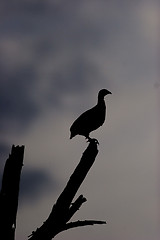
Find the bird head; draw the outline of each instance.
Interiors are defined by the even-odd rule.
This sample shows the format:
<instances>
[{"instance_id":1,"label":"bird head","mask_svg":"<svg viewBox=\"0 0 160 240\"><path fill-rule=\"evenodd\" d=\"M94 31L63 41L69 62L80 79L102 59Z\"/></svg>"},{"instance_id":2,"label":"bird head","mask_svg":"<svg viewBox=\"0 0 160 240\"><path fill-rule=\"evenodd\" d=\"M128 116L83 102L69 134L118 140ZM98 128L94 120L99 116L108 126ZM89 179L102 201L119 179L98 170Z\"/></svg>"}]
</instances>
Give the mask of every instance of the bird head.
<instances>
[{"instance_id":1,"label":"bird head","mask_svg":"<svg viewBox=\"0 0 160 240\"><path fill-rule=\"evenodd\" d=\"M113 94L111 92L106 89L103 89L99 91L98 97L102 98L100 97L105 98L103 97L109 94Z\"/></svg>"}]
</instances>

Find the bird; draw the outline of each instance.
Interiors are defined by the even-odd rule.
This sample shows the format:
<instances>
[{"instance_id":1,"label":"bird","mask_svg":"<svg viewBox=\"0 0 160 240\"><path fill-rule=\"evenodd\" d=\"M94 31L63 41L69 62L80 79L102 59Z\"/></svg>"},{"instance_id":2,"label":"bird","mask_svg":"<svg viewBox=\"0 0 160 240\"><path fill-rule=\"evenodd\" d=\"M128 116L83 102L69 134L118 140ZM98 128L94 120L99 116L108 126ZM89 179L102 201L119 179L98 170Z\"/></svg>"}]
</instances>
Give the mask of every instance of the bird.
<instances>
[{"instance_id":1,"label":"bird","mask_svg":"<svg viewBox=\"0 0 160 240\"><path fill-rule=\"evenodd\" d=\"M102 126L105 120L106 114L106 107L104 99L105 96L112 93L106 89L101 89L98 94L98 100L96 105L90 109L81 114L73 123L70 128L70 139L71 139L77 135L81 135L85 137L89 142L93 139L89 137L90 132L91 132L97 129L101 126Z\"/></svg>"}]
</instances>

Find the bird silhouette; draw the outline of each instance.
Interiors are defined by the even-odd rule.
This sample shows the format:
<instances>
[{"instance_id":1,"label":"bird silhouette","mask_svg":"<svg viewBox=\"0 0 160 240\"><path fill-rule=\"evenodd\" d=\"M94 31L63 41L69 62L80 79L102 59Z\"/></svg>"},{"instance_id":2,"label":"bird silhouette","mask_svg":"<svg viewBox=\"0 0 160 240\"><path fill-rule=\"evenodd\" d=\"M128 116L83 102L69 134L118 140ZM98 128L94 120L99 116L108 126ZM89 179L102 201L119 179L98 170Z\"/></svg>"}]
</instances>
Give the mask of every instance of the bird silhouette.
<instances>
[{"instance_id":1,"label":"bird silhouette","mask_svg":"<svg viewBox=\"0 0 160 240\"><path fill-rule=\"evenodd\" d=\"M106 89L103 89L99 91L98 96L98 101L96 105L92 108L88 110L83 113L75 120L70 128L71 136L70 134L70 138L71 140L74 136L79 135L85 136L88 141L91 141L91 139L89 136L90 132L91 132L97 129L101 126L102 126L105 120L106 112L106 107L104 99L105 96L112 93ZM97 139L96 141L98 142Z\"/></svg>"}]
</instances>

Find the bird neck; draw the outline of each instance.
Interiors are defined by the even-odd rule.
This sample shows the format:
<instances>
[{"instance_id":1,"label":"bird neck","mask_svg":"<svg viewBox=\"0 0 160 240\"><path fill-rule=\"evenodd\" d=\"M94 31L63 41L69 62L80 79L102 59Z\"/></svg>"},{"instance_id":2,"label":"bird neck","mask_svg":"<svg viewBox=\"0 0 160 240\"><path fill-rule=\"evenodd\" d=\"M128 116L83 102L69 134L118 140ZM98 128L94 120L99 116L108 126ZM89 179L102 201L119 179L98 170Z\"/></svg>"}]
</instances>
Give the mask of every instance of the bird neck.
<instances>
[{"instance_id":1,"label":"bird neck","mask_svg":"<svg viewBox=\"0 0 160 240\"><path fill-rule=\"evenodd\" d=\"M104 104L105 103L104 98L103 96L98 96L98 104Z\"/></svg>"}]
</instances>

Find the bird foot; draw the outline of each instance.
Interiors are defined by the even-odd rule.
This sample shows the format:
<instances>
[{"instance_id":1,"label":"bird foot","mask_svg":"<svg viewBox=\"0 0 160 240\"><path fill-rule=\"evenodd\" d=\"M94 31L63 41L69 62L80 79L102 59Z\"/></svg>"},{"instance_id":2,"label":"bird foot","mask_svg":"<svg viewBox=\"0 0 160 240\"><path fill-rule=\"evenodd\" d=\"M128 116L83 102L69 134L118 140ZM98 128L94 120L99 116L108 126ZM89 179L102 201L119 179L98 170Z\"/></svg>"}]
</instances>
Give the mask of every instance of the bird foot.
<instances>
[{"instance_id":1,"label":"bird foot","mask_svg":"<svg viewBox=\"0 0 160 240\"><path fill-rule=\"evenodd\" d=\"M88 143L89 142L95 142L98 146L99 144L98 140L94 138L86 137Z\"/></svg>"}]
</instances>

